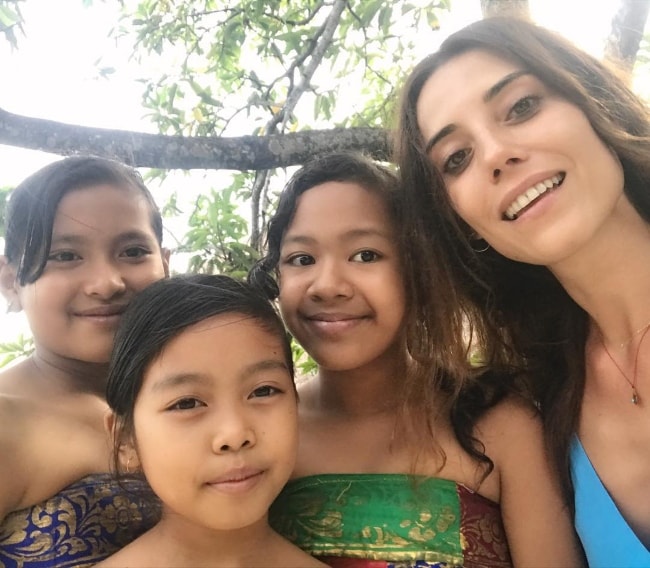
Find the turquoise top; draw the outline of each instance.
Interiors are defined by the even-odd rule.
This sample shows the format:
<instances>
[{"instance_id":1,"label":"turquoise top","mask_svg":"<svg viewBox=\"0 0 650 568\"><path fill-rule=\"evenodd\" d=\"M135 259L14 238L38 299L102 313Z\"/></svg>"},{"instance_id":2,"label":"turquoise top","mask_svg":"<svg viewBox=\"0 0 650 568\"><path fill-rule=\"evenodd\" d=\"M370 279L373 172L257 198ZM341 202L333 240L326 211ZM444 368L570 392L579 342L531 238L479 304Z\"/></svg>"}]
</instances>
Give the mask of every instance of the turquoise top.
<instances>
[{"instance_id":1,"label":"turquoise top","mask_svg":"<svg viewBox=\"0 0 650 568\"><path fill-rule=\"evenodd\" d=\"M590 568L650 568L650 553L629 526L601 481L591 463L579 439L575 436L572 443L570 452L571 462L571 472L575 493L575 525L585 551Z\"/></svg>"}]
</instances>

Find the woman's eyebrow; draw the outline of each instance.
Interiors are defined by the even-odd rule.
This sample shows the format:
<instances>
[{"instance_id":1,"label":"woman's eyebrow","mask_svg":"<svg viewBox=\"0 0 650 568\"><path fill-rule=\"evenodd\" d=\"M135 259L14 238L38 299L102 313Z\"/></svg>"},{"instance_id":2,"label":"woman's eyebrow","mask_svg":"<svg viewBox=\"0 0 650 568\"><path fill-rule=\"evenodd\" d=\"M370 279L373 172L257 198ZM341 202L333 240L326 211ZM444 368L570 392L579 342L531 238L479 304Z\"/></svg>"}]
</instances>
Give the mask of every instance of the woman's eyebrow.
<instances>
[{"instance_id":1,"label":"woman's eyebrow","mask_svg":"<svg viewBox=\"0 0 650 568\"><path fill-rule=\"evenodd\" d=\"M500 80L491 87L484 95L483 100L486 103L490 102L493 98L497 96L505 87L518 78L524 75L529 74L529 72L522 70L518 70L507 75Z\"/></svg>"},{"instance_id":2,"label":"woman's eyebrow","mask_svg":"<svg viewBox=\"0 0 650 568\"><path fill-rule=\"evenodd\" d=\"M515 80L524 75L528 75L529 71L519 70L506 75L486 91L483 97L483 102L488 103L493 99L507 86ZM433 136L429 140L426 145L424 151L427 155L433 147L443 138L455 131L457 127L453 124L449 124L441 129Z\"/></svg>"}]
</instances>

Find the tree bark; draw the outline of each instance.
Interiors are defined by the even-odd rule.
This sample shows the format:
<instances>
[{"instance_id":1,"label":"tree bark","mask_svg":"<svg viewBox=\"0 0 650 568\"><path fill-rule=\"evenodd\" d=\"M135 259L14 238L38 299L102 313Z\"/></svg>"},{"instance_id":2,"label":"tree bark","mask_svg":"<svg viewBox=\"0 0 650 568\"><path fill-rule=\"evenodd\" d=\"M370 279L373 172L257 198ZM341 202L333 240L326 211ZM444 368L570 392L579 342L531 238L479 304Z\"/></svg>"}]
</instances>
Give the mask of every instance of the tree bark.
<instances>
[{"instance_id":1,"label":"tree bark","mask_svg":"<svg viewBox=\"0 0 650 568\"><path fill-rule=\"evenodd\" d=\"M605 46L605 57L609 60L623 65L625 71L631 73L639 48L650 9L650 0L621 0L619 8L612 21L612 28Z\"/></svg>"},{"instance_id":2,"label":"tree bark","mask_svg":"<svg viewBox=\"0 0 650 568\"><path fill-rule=\"evenodd\" d=\"M495 16L513 16L528 20L530 20L530 12L528 0L481 0L481 4L482 14L484 18L487 18Z\"/></svg>"},{"instance_id":3,"label":"tree bark","mask_svg":"<svg viewBox=\"0 0 650 568\"><path fill-rule=\"evenodd\" d=\"M159 135L127 131L86 127L12 114L0 108L0 143L62 155L85 153L114 158L134 166L164 169L229 169L238 171L268 169L302 164L312 157L329 151L358 150L363 151L378 159L386 159L389 153L388 134L385 130L372 128L357 128L305 131L264 136L220 137L191 137Z\"/></svg>"}]
</instances>

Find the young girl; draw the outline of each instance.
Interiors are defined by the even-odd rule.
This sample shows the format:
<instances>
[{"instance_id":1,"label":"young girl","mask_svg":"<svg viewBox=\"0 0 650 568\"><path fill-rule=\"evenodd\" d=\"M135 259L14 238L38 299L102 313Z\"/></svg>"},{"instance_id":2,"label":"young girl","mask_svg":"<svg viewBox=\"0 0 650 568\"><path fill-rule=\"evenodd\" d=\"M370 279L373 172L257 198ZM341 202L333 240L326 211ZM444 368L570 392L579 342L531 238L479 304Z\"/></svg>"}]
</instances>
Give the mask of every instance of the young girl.
<instances>
[{"instance_id":1,"label":"young girl","mask_svg":"<svg viewBox=\"0 0 650 568\"><path fill-rule=\"evenodd\" d=\"M24 310L33 333L35 353L0 374L0 564L5 567L90 566L134 538L155 522L155 512L129 493L137 484L120 487L110 476L110 450L103 422L108 408L103 397L114 333L124 310L136 292L167 274L168 253L161 249L162 223L157 207L137 172L117 162L93 157L74 157L55 162L29 177L12 192L6 216L5 256L0 258L0 286L10 311Z\"/></svg>"},{"instance_id":2,"label":"young girl","mask_svg":"<svg viewBox=\"0 0 650 568\"><path fill-rule=\"evenodd\" d=\"M399 232L403 219L395 174L359 155L335 154L318 159L297 172L282 195L268 233L268 253L249 277L275 296L278 291L271 276L278 275L280 307L287 327L318 364L318 374L300 389L300 446L293 478L274 506L271 523L298 545L333 566L445 566L490 567L521 566L578 566L580 562L568 513L545 457L540 425L534 409L488 385L490 377L463 385L434 365L422 367L418 363L431 348L427 338L430 333L420 315L423 306L413 302L412 282L420 260ZM429 290L430 301L435 303L435 290Z\"/></svg>"},{"instance_id":3,"label":"young girl","mask_svg":"<svg viewBox=\"0 0 650 568\"><path fill-rule=\"evenodd\" d=\"M488 366L515 366L527 370L545 421L547 438L568 494L574 485L576 524L591 566L650 567L650 513L647 496L650 491L650 236L650 119L646 107L613 72L562 38L527 22L494 18L471 25L446 39L439 51L424 59L408 78L400 111L399 156L405 191L428 238L427 248L443 269L428 264L416 277L436 282L442 301L452 309L465 307L480 332L478 345Z\"/></svg>"},{"instance_id":4,"label":"young girl","mask_svg":"<svg viewBox=\"0 0 650 568\"><path fill-rule=\"evenodd\" d=\"M281 320L267 300L248 285L224 276L197 275L160 281L141 293L128 309L116 338L107 385L107 400L113 412L108 424L113 433L116 471L141 473L161 502L162 518L155 527L103 563L99 567L267 567L303 567L323 565L278 535L267 523L268 508L288 479L294 466L297 446L296 396L290 347Z\"/></svg>"}]
</instances>

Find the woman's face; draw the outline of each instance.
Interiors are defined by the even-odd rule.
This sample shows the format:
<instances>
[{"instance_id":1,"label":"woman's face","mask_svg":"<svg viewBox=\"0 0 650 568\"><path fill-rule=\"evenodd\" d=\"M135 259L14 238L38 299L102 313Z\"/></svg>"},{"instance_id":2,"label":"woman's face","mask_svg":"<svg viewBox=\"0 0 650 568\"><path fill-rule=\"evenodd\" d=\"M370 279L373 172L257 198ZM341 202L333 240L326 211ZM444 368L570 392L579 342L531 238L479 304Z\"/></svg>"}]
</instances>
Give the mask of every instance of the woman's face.
<instances>
[{"instance_id":1,"label":"woman's face","mask_svg":"<svg viewBox=\"0 0 650 568\"><path fill-rule=\"evenodd\" d=\"M428 155L442 176L454 208L461 218L495 249L506 257L528 263L552 266L565 260L606 235L621 211L629 212L630 208L623 192L623 172L619 160L602 142L581 110L553 92L538 79L516 64L487 52L475 50L459 55L441 66L425 83L417 104L417 117Z\"/></svg>"}]
</instances>

